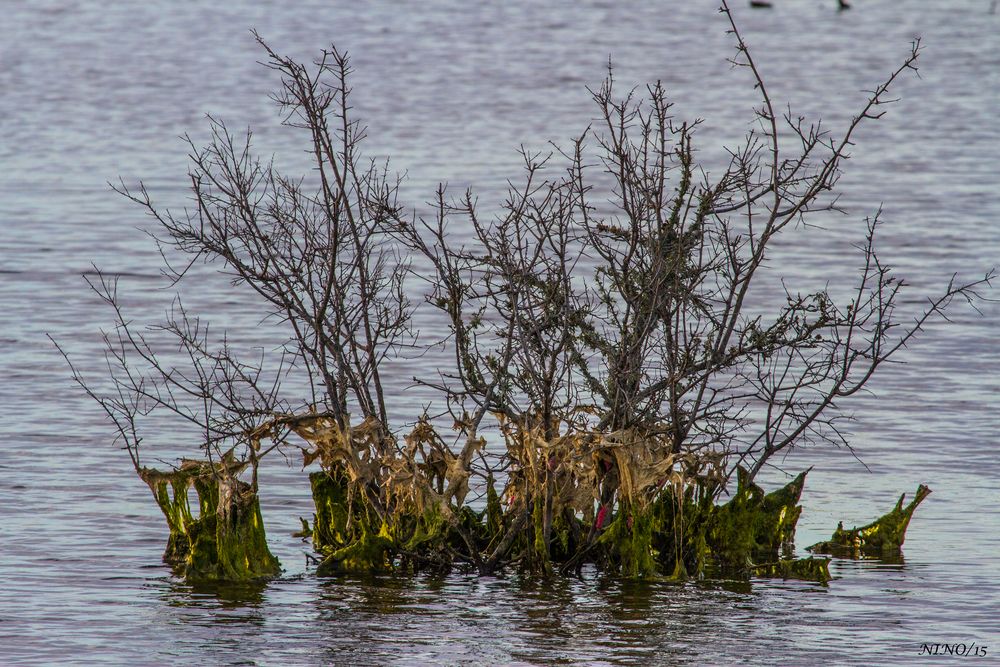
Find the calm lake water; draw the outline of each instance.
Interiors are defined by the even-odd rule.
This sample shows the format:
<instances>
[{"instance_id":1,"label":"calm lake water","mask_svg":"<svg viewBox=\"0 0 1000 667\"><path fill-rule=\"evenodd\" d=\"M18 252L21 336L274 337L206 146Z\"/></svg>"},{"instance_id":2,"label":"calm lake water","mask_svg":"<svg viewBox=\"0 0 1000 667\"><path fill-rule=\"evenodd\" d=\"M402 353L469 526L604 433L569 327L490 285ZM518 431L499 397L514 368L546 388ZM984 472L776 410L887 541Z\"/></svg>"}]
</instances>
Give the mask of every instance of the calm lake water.
<instances>
[{"instance_id":1,"label":"calm lake water","mask_svg":"<svg viewBox=\"0 0 1000 667\"><path fill-rule=\"evenodd\" d=\"M732 45L713 3L514 2L478 7L465 3L203 3L7 0L0 23L0 645L0 664L743 664L935 664L943 659L918 656L922 643L978 643L991 657L964 661L987 665L1000 653L1000 349L995 338L1000 307L986 303L982 315L956 308L950 326L937 322L873 386L876 395L856 399L852 442L871 472L844 451L795 451L781 464L791 472L815 465L806 485L798 545L826 539L839 520L860 525L889 509L899 494L927 482L934 491L910 524L903 565L834 560L831 586L764 580L741 585L631 583L599 578L541 583L515 577L318 580L306 566L307 546L290 534L311 511L306 480L296 461L275 461L263 478L263 509L272 547L286 574L263 587L201 591L176 582L161 563L165 523L94 405L77 391L45 334L50 333L89 369L99 348L99 329L111 321L80 279L93 263L122 276L122 289L135 320L154 321L168 303L143 214L109 191L107 181L146 182L159 202L185 205L185 132L204 140L208 112L257 131L259 147L293 172L303 163L297 136L279 130L267 93L276 86L247 30L255 26L277 50L307 59L332 42L354 54L354 106L370 127L369 150L408 174L402 196L419 208L440 181L475 187L483 203L496 202L507 178L517 177L517 145L540 149L579 133L595 115L585 87L599 84L610 53L622 84L664 80L679 118L706 118L699 145L708 164L747 130L754 97L747 77L726 64ZM737 0L735 11L776 99L839 129L872 87L903 59L914 36L925 38L920 78L907 78L888 117L864 130L841 183L849 216L832 219L826 231L793 232L774 260L791 284L802 290L853 273L863 217L885 204L884 255L915 286L905 307L915 309L956 270L969 278L1000 262L1000 15L990 15L988 0L856 0L853 11L837 13L834 1L774 0L775 10L756 12ZM255 308L205 269L186 301L247 345L265 341ZM409 387L412 367L400 368L391 391L401 410L416 413L428 396ZM168 461L188 442L167 423L153 438ZM783 480L771 471L766 486Z\"/></svg>"}]
</instances>

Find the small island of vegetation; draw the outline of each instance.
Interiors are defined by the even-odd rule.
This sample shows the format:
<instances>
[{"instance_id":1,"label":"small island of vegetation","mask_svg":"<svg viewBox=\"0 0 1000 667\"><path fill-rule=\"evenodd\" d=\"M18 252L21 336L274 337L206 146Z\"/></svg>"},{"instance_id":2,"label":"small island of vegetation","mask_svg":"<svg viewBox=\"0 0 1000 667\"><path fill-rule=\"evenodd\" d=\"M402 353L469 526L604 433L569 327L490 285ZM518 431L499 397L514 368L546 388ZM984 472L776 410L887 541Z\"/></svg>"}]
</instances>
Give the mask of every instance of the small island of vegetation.
<instances>
[{"instance_id":1,"label":"small island of vegetation","mask_svg":"<svg viewBox=\"0 0 1000 667\"><path fill-rule=\"evenodd\" d=\"M279 452L300 452L310 473L316 515L301 527L319 554L317 573L470 570L486 575L514 567L540 574L578 574L586 565L627 577L788 577L827 582L828 558L791 558L806 472L768 493L754 479L773 458L802 443L848 444L838 425L842 403L863 389L880 367L956 300L974 303L993 275L948 283L913 322L898 323L894 310L906 288L877 253L880 213L859 226L857 283L804 293L789 287L776 297L757 286L778 236L838 209L836 185L859 127L881 117L895 81L917 67L918 43L837 135L778 108L727 7L722 6L737 48L732 63L748 72L760 98L753 127L721 173L710 174L696 159L697 122L676 120L663 85L620 92L611 73L593 96L598 120L572 143L546 155L523 151L524 171L495 210L482 215L476 195L437 189L432 213L417 215L398 199L400 180L361 152L366 129L351 115L348 58L332 48L310 66L282 56L257 39L283 84L275 96L284 124L299 129L313 165L308 176L289 176L254 155L250 140L213 118L208 146L190 144L192 209L179 215L155 205L145 187L117 189L152 216L167 272L181 283L194 262L211 262L257 300L267 323L285 333L274 363L240 357L232 340L210 336L206 323L178 304L152 336L125 313L115 280L100 272L90 283L114 314L114 328L105 334L108 377L93 381L76 365L73 376L107 413L140 478L148 484L170 527L165 560L187 580L244 580L276 576L281 568L268 547L258 499L258 468ZM414 314L439 318L449 362L412 379L440 397L415 424L399 420L384 392L388 364L417 345ZM914 498L867 527L837 531L813 552L848 557L897 557L912 513L929 491L922 485ZM140 432L149 418L165 413L199 428L205 439L192 445L192 458L167 471L146 467Z\"/></svg>"}]
</instances>

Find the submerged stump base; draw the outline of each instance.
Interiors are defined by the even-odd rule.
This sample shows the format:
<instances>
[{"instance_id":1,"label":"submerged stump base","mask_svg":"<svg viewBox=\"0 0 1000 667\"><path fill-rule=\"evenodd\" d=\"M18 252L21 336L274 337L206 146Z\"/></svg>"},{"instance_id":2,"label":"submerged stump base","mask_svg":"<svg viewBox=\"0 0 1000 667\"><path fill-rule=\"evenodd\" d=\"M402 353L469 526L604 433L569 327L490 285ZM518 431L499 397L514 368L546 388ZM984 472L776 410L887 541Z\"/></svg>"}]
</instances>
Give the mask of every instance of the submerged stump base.
<instances>
[{"instance_id":1,"label":"submerged stump base","mask_svg":"<svg viewBox=\"0 0 1000 667\"><path fill-rule=\"evenodd\" d=\"M229 459L219 464L186 460L177 471L165 472L144 468L142 473L167 521L170 533L163 559L180 576L191 582L218 581L236 582L257 580L274 576L280 572L280 564L269 550L257 495L251 485L236 478L238 466ZM189 503L189 490L193 487L197 493L199 510L197 518L192 514Z\"/></svg>"},{"instance_id":2,"label":"submerged stump base","mask_svg":"<svg viewBox=\"0 0 1000 667\"><path fill-rule=\"evenodd\" d=\"M447 571L453 564L452 548L460 539L446 513L454 511L467 530L488 532L488 512L477 514L464 507L460 512L450 507L445 511L439 503L431 503L420 510L413 508L382 517L364 493L352 487L345 473L337 468L311 473L310 478L316 511L312 533L314 549L323 556L316 574L327 576L348 573L375 573L393 571Z\"/></svg>"},{"instance_id":3,"label":"submerged stump base","mask_svg":"<svg viewBox=\"0 0 1000 667\"><path fill-rule=\"evenodd\" d=\"M689 576L719 579L747 579L753 576L772 576L824 582L829 580L828 570L815 564L801 565L791 558L796 525L802 509L798 504L808 471L803 472L786 485L768 494L752 481L744 469L738 469L737 491L727 503L715 505L707 493L698 493L696 487L688 487L682 497L676 497L671 493L662 494L653 505L653 511L659 518L658 530L653 540L660 572L679 579Z\"/></svg>"},{"instance_id":4,"label":"submerged stump base","mask_svg":"<svg viewBox=\"0 0 1000 667\"><path fill-rule=\"evenodd\" d=\"M916 508L931 492L927 486L920 484L912 500L905 508L903 504L906 494L901 495L894 509L868 525L847 530L843 529L843 522L839 523L830 540L814 544L806 549L813 553L828 554L843 558L861 559L866 558L878 558L886 560L898 560L901 556L901 548L904 542L906 530Z\"/></svg>"},{"instance_id":5,"label":"submerged stump base","mask_svg":"<svg viewBox=\"0 0 1000 667\"><path fill-rule=\"evenodd\" d=\"M303 535L311 536L314 549L322 556L316 574L323 576L352 573L447 571L458 563L488 574L499 567L514 566L537 573L579 571L583 562L630 579L648 577L731 579L768 577L828 583L830 558L792 558L795 529L802 507L798 504L808 470L772 493L766 493L740 468L735 495L725 504L714 504L711 493L696 484L665 488L647 502L620 500L616 512L600 511L588 522L568 511L556 513L548 530L538 530L532 515L517 521L518 510L504 507L490 480L485 508L480 512L452 504L439 494L420 504L408 503L385 510L375 489L353 482L345 470L334 467L310 474L315 513L311 530L303 520ZM228 458L218 463L186 461L172 473L143 469L141 474L166 518L170 533L163 558L177 574L192 582L260 580L280 573L280 565L268 548L255 488L236 477L245 466ZM811 552L851 558L867 557L898 558L912 513L931 491L922 484L911 502L904 507L905 494L892 511L867 526L846 530L840 525L831 540L808 547ZM486 565L486 557L504 542L510 550ZM193 515L188 499L192 487L198 496L198 516Z\"/></svg>"},{"instance_id":6,"label":"submerged stump base","mask_svg":"<svg viewBox=\"0 0 1000 667\"><path fill-rule=\"evenodd\" d=\"M674 578L747 579L754 577L794 579L825 584L831 580L828 557L792 558L795 528L802 509L799 502L808 470L784 486L768 494L740 469L736 492L726 504L713 504L709 493L701 494L691 485L680 499L667 489L645 506L623 502L609 520L594 519L598 526L575 517L556 515L547 546L530 517L523 525L504 564L542 574L578 570L580 563L591 562L601 569L627 578L664 577ZM347 573L446 571L456 564L456 557L464 548L459 526L482 554L488 554L512 524L511 512L504 513L498 496L491 485L487 493L487 507L481 512L432 504L419 511L398 512L382 518L361 491L353 488L345 472L333 469L310 475L316 510L312 532L314 548L323 556L316 573L323 576ZM893 535L893 543L900 543L906 522L896 519L893 530L882 529L882 533ZM899 511L908 519L919 500ZM596 537L588 550L583 537L593 531ZM470 568L476 565L470 558L465 561Z\"/></svg>"}]
</instances>

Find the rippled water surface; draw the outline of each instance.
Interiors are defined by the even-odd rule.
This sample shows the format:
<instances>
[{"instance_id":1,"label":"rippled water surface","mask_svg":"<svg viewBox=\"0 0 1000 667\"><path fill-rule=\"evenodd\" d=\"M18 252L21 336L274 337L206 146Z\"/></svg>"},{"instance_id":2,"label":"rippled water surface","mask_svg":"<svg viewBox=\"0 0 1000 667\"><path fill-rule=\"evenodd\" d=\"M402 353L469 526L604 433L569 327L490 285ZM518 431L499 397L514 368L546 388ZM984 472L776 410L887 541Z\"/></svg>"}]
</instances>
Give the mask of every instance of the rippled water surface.
<instances>
[{"instance_id":1,"label":"rippled water surface","mask_svg":"<svg viewBox=\"0 0 1000 667\"><path fill-rule=\"evenodd\" d=\"M986 303L982 316L958 308L950 325L935 323L875 385L876 395L856 399L852 441L870 472L844 451L796 451L782 464L791 471L815 465L805 489L799 545L824 539L838 522L863 523L889 508L898 494L926 481L935 492L918 511L907 538L904 565L834 561L831 586L764 581L728 586L628 583L597 577L543 584L516 577L318 580L305 565L305 545L289 535L311 511L305 472L280 462L265 471L263 508L272 548L285 566L285 576L260 588L194 590L173 580L159 561L166 532L162 518L93 404L71 386L66 368L44 335L49 332L85 363L99 350L98 329L111 321L79 278L93 263L122 275L122 290L136 320L154 320L168 304L142 214L109 191L107 181L143 179L164 205L185 205L185 149L177 135L205 139L207 112L258 131L258 146L293 171L303 163L297 137L278 130L267 93L275 87L247 30L255 27L280 51L307 58L333 41L353 54L355 106L371 128L368 149L409 174L402 195L419 208L439 181L475 187L484 203L497 200L507 178L517 176L517 145L539 149L582 131L593 115L585 86L599 84L610 53L620 82L630 85L661 79L676 100L677 117L706 119L699 143L709 164L746 131L754 98L747 78L726 64L732 45L712 2L384 3L200 3L7 0L0 23L0 652L0 664L69 663L144 664L586 663L599 664L868 664L917 661L921 642L974 642L1000 653L1000 491L1000 353L995 334L1000 308ZM958 270L968 277L1000 262L1000 123L1000 19L986 1L856 0L852 11L837 14L833 1L776 0L770 12L734 7L776 99L840 128L870 88L901 61L913 36L925 38L920 78L908 78L890 115L862 132L842 184L848 217L831 219L827 231L794 232L775 259L791 283L804 289L852 271L859 223L882 203L885 209L884 253L915 287L910 309ZM187 302L249 345L258 341L258 312L208 272ZM413 369L402 369L391 391L399 406L415 413L427 396L407 386ZM165 425L163 457L180 450Z\"/></svg>"}]
</instances>

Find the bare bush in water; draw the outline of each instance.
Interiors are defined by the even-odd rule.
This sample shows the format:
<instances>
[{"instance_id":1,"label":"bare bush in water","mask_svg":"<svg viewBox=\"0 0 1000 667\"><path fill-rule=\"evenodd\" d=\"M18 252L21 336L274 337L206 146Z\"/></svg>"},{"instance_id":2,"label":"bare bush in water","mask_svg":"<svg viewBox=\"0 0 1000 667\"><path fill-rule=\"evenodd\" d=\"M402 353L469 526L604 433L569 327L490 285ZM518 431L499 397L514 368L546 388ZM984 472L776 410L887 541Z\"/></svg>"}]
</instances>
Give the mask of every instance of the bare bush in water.
<instances>
[{"instance_id":1,"label":"bare bush in water","mask_svg":"<svg viewBox=\"0 0 1000 667\"><path fill-rule=\"evenodd\" d=\"M858 128L882 116L893 83L917 66L918 43L838 135L779 111L724 2L722 9L737 43L733 65L748 70L760 96L755 125L719 174L700 167L693 147L699 122L677 122L661 84L620 94L611 75L593 95L599 121L553 156L524 153L524 174L494 215L481 215L471 191L455 199L439 187L433 215L413 217L397 199L399 180L360 153L365 130L350 114L348 58L333 48L310 67L277 54L258 38L283 86L275 96L286 125L302 130L313 166L312 179L289 178L253 155L249 139L212 120L212 140L203 149L190 142L193 210L178 217L154 205L145 189L118 189L153 216L168 269L178 282L198 259L216 262L237 289L254 293L287 336L274 373L212 342L202 321L178 304L158 332L167 334L188 360L184 368L166 362L123 310L115 282L100 275L91 285L113 311L116 328L105 336L112 391L104 393L73 373L112 419L139 475L148 482L172 529L167 559L189 578L242 578L274 574L278 564L267 550L257 499L257 468L271 452L298 447L310 466L317 511L310 533L323 558L320 571L446 569L460 562L485 575L513 564L539 572L576 571L588 563L630 576L657 573L828 577L825 560L788 560L804 476L767 495L752 480L773 456L805 441L848 445L838 425L841 402L864 388L875 372L956 299L974 304L993 276L949 283L911 323L899 324L894 312L904 287L877 254L878 213L868 220L857 240L862 269L845 302L825 290L808 293L787 290L772 302L760 278L778 235L837 209L836 184ZM450 365L413 379L441 396L435 417L449 413L453 433L428 415L407 428L385 397L387 365L416 343L408 289L416 276L410 261L429 274L425 306L445 322ZM164 410L203 432L202 459L163 473L143 466L139 422ZM294 374L310 391L288 399L282 380ZM186 501L192 485L203 509L194 519ZM739 480L731 501L714 504L734 476ZM488 448L484 433L498 429L503 447ZM484 489L485 504L470 501L472 487Z\"/></svg>"}]
</instances>

